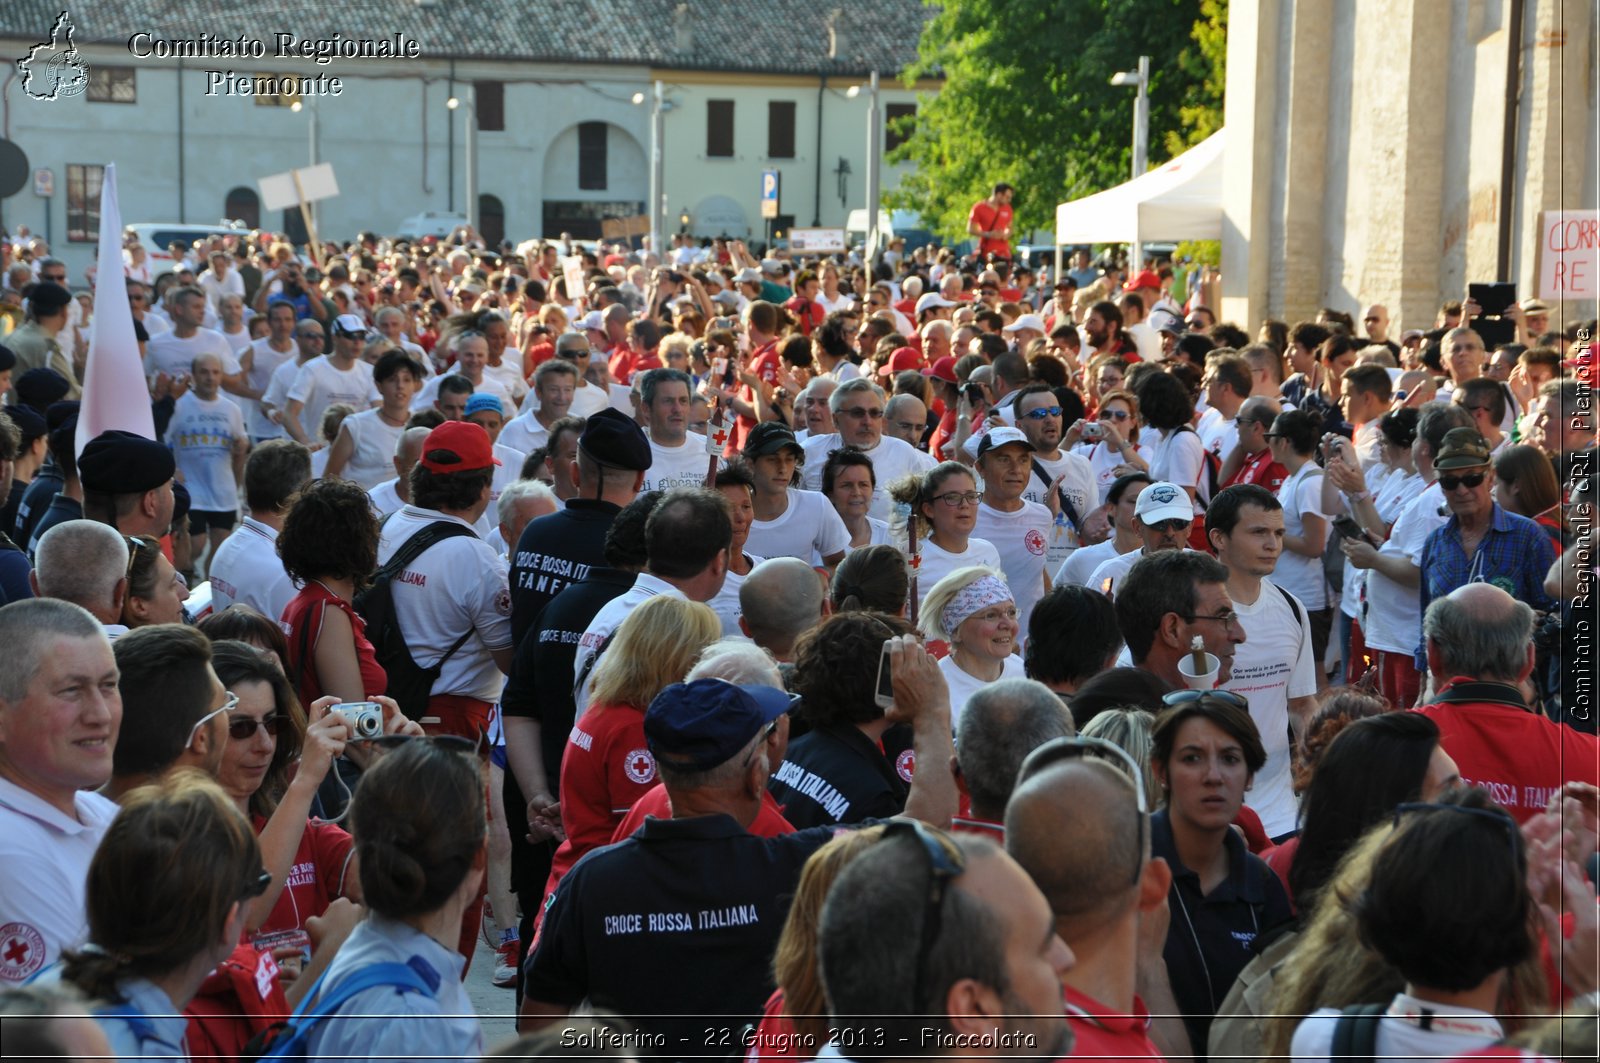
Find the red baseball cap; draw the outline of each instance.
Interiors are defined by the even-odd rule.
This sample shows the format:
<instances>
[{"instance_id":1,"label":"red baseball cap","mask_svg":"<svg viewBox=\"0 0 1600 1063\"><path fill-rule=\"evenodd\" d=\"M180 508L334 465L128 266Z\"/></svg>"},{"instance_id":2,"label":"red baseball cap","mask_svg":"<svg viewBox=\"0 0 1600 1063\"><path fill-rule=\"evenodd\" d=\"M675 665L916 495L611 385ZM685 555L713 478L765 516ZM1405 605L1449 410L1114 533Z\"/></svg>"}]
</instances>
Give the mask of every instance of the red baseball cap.
<instances>
[{"instance_id":1,"label":"red baseball cap","mask_svg":"<svg viewBox=\"0 0 1600 1063\"><path fill-rule=\"evenodd\" d=\"M889 376L907 370L917 370L922 368L923 362L921 355L913 348L908 346L898 348L893 352L889 361L879 368L878 375L883 376Z\"/></svg>"},{"instance_id":2,"label":"red baseball cap","mask_svg":"<svg viewBox=\"0 0 1600 1063\"><path fill-rule=\"evenodd\" d=\"M1160 277L1153 271L1147 269L1140 272L1128 280L1123 286L1124 291L1134 291L1146 288L1159 289L1161 285Z\"/></svg>"},{"instance_id":3,"label":"red baseball cap","mask_svg":"<svg viewBox=\"0 0 1600 1063\"><path fill-rule=\"evenodd\" d=\"M922 369L922 375L932 377L953 384L959 383L955 369L956 359L951 356L946 356L937 360L932 367Z\"/></svg>"},{"instance_id":4,"label":"red baseball cap","mask_svg":"<svg viewBox=\"0 0 1600 1063\"><path fill-rule=\"evenodd\" d=\"M480 424L464 421L451 421L434 428L426 437L420 462L429 471L444 474L479 470L503 464L494 456L492 444L487 432Z\"/></svg>"}]
</instances>

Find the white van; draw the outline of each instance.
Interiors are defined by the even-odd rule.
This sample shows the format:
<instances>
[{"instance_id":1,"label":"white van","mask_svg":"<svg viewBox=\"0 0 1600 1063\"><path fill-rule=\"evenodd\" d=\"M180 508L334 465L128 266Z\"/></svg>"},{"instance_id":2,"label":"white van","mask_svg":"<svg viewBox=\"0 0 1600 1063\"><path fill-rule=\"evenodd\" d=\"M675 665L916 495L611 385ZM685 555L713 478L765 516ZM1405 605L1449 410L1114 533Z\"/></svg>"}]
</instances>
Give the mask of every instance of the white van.
<instances>
[{"instance_id":1,"label":"white van","mask_svg":"<svg viewBox=\"0 0 1600 1063\"><path fill-rule=\"evenodd\" d=\"M239 223L224 219L216 225L200 225L180 223L141 223L124 226L124 232L134 234L146 250L152 282L175 271L176 262L169 250L172 243L181 242L187 247L200 240L215 236L248 236L250 230Z\"/></svg>"}]
</instances>

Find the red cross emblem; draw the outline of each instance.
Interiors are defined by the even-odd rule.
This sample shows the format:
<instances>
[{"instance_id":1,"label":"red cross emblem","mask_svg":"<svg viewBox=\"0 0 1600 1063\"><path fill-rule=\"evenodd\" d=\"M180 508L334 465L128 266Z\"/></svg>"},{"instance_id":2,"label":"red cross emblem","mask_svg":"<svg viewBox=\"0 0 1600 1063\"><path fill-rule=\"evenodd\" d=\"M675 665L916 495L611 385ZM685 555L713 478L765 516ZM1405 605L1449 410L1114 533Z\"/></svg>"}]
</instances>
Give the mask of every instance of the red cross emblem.
<instances>
[{"instance_id":1,"label":"red cross emblem","mask_svg":"<svg viewBox=\"0 0 1600 1063\"><path fill-rule=\"evenodd\" d=\"M31 925L15 922L0 926L0 981L20 982L41 968L44 964L46 949L42 935Z\"/></svg>"}]
</instances>

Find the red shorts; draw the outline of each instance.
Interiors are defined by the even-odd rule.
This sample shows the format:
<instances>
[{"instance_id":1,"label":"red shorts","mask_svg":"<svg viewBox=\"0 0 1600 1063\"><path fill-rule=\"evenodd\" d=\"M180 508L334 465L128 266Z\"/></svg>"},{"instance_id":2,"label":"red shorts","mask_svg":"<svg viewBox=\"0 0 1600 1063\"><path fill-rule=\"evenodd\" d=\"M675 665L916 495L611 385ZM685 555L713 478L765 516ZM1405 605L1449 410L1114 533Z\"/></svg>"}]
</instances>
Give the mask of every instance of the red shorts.
<instances>
[{"instance_id":1,"label":"red shorts","mask_svg":"<svg viewBox=\"0 0 1600 1063\"><path fill-rule=\"evenodd\" d=\"M429 699L426 716L438 718L439 723L427 723L423 725L429 735L454 735L466 738L476 743L481 741L487 733L490 713L493 707L491 702L460 695L446 695L432 695Z\"/></svg>"},{"instance_id":2,"label":"red shorts","mask_svg":"<svg viewBox=\"0 0 1600 1063\"><path fill-rule=\"evenodd\" d=\"M1380 692L1398 709L1409 709L1415 705L1419 697L1422 677L1415 667L1412 655L1379 650L1377 654Z\"/></svg>"}]
</instances>

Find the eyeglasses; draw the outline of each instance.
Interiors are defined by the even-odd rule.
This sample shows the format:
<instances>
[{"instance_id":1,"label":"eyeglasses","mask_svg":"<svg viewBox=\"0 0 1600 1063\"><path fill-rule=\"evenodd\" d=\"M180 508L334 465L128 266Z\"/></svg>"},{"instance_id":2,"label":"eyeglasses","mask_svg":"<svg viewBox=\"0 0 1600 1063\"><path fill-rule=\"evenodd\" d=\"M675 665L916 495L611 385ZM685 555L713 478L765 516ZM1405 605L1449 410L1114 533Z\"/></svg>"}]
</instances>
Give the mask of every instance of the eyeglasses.
<instances>
[{"instance_id":1,"label":"eyeglasses","mask_svg":"<svg viewBox=\"0 0 1600 1063\"><path fill-rule=\"evenodd\" d=\"M253 738L258 729L264 732L270 737L276 737L287 721L282 713L276 713L261 720L245 717L230 720L228 731L231 740L243 742Z\"/></svg>"},{"instance_id":2,"label":"eyeglasses","mask_svg":"<svg viewBox=\"0 0 1600 1063\"><path fill-rule=\"evenodd\" d=\"M1061 416L1063 409L1060 405L1036 408L1020 415L1032 420L1042 420L1048 417L1057 417Z\"/></svg>"},{"instance_id":3,"label":"eyeglasses","mask_svg":"<svg viewBox=\"0 0 1600 1063\"><path fill-rule=\"evenodd\" d=\"M1072 736L1054 739L1042 744L1026 757L1018 773L1017 780L1018 784L1052 764L1065 760L1095 757L1108 760L1129 776L1135 790L1139 834L1131 883L1139 884L1144 863L1145 834L1148 809L1143 772L1134 759L1126 750L1107 740L1082 736Z\"/></svg>"},{"instance_id":4,"label":"eyeglasses","mask_svg":"<svg viewBox=\"0 0 1600 1063\"><path fill-rule=\"evenodd\" d=\"M1119 422L1131 419L1131 413L1123 410L1101 410L1097 416L1099 420L1111 419Z\"/></svg>"},{"instance_id":5,"label":"eyeglasses","mask_svg":"<svg viewBox=\"0 0 1600 1063\"><path fill-rule=\"evenodd\" d=\"M840 410L839 413L855 418L865 418L873 420L880 420L884 415L884 411L880 408L851 408L853 409Z\"/></svg>"},{"instance_id":6,"label":"eyeglasses","mask_svg":"<svg viewBox=\"0 0 1600 1063\"><path fill-rule=\"evenodd\" d=\"M748 768L778 726L779 719L774 719L762 729L757 740L743 763L743 768Z\"/></svg>"},{"instance_id":7,"label":"eyeglasses","mask_svg":"<svg viewBox=\"0 0 1600 1063\"><path fill-rule=\"evenodd\" d=\"M1163 704L1168 707L1173 707L1199 701L1205 698L1211 698L1248 712L1249 706L1247 699L1233 692L1219 689L1213 690L1201 690L1185 689L1166 693L1163 697Z\"/></svg>"},{"instance_id":8,"label":"eyeglasses","mask_svg":"<svg viewBox=\"0 0 1600 1063\"><path fill-rule=\"evenodd\" d=\"M935 496L935 500L950 508L955 508L963 504L972 505L978 504L982 497L982 493L975 490L966 492L949 492Z\"/></svg>"},{"instance_id":9,"label":"eyeglasses","mask_svg":"<svg viewBox=\"0 0 1600 1063\"><path fill-rule=\"evenodd\" d=\"M263 895L271 885L273 881L273 876L269 871L263 868L254 876L244 883L239 900L249 900Z\"/></svg>"},{"instance_id":10,"label":"eyeglasses","mask_svg":"<svg viewBox=\"0 0 1600 1063\"><path fill-rule=\"evenodd\" d=\"M1227 629L1236 627L1242 629L1242 624L1240 618L1236 612L1229 611L1213 615L1207 614L1193 614L1184 618L1187 622L1192 623L1198 620L1212 620L1222 623Z\"/></svg>"},{"instance_id":11,"label":"eyeglasses","mask_svg":"<svg viewBox=\"0 0 1600 1063\"><path fill-rule=\"evenodd\" d=\"M915 966L914 993L908 1014L919 1013L923 1008L923 998L926 988L925 969L932 946L939 933L943 898L951 881L966 871L965 857L956 842L946 833L914 819L894 819L886 826L881 841L900 835L910 835L918 842L928 857L929 867L929 885L922 921L922 929Z\"/></svg>"},{"instance_id":12,"label":"eyeglasses","mask_svg":"<svg viewBox=\"0 0 1600 1063\"><path fill-rule=\"evenodd\" d=\"M1453 491L1460 487L1464 486L1470 489L1475 489L1482 485L1486 478L1486 473L1478 472L1461 476L1441 475L1437 480L1443 491Z\"/></svg>"},{"instance_id":13,"label":"eyeglasses","mask_svg":"<svg viewBox=\"0 0 1600 1063\"><path fill-rule=\"evenodd\" d=\"M193 742L195 736L203 726L218 715L225 714L236 708L240 700L237 695L228 690L223 705L201 717L193 726L184 744L185 749Z\"/></svg>"}]
</instances>

